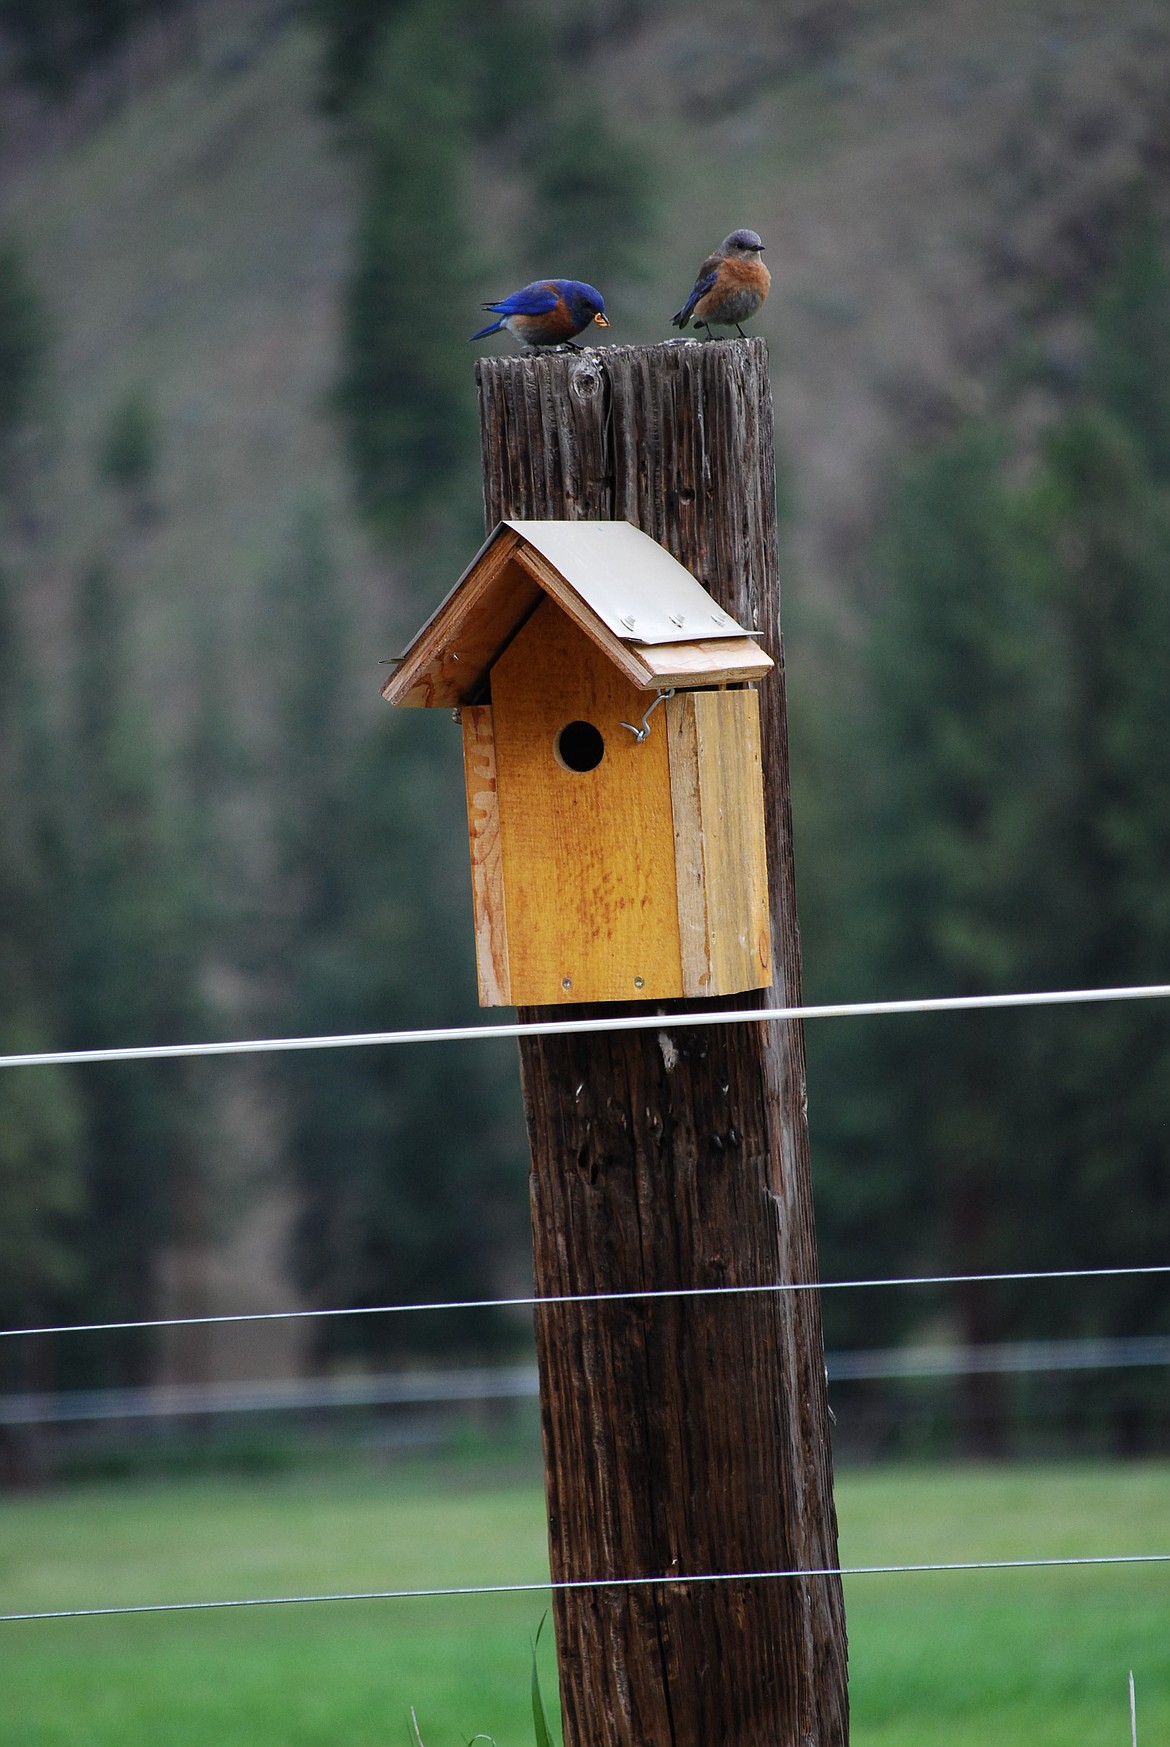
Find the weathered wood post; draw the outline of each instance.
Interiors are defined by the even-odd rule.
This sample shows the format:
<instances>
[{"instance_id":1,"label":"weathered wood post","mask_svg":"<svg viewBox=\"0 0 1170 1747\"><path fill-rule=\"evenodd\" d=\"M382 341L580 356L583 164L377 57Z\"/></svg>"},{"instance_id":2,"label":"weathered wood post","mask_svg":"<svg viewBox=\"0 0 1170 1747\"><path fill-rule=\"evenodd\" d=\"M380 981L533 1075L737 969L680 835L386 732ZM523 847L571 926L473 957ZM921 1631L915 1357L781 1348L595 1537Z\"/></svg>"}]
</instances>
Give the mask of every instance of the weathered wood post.
<instances>
[{"instance_id":1,"label":"weathered wood post","mask_svg":"<svg viewBox=\"0 0 1170 1747\"><path fill-rule=\"evenodd\" d=\"M839 1563L818 1295L811 1291L547 1306L536 1318L553 1579L664 1576L662 1585L558 1590L554 1606L566 1747L835 1747L848 1741L845 1623L840 1580L825 1577L685 1584L686 1574L832 1568ZM666 1018L660 1030L522 1040L520 1054L530 1144L536 1292L542 1296L814 1281L816 1272L801 1027L789 1022L689 1029ZM801 976L792 856L776 543L772 414L765 343L757 339L481 360L478 370L487 528L504 518L628 520L661 542L777 661L761 688L775 987L734 1005L798 1004ZM568 1016L562 1007L522 1009L524 1019Z\"/></svg>"}]
</instances>

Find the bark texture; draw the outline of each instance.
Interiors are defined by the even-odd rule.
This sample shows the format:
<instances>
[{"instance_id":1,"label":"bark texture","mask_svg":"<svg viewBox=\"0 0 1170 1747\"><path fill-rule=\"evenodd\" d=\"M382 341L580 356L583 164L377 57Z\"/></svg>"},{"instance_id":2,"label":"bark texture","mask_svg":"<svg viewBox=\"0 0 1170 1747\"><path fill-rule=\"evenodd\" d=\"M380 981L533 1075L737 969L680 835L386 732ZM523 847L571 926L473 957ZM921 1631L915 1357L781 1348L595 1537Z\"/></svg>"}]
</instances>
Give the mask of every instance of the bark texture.
<instances>
[{"instance_id":1,"label":"bark texture","mask_svg":"<svg viewBox=\"0 0 1170 1747\"><path fill-rule=\"evenodd\" d=\"M838 1560L820 1310L815 1292L547 1307L536 1320L553 1578L586 1579L836 1567ZM522 1079L532 1156L531 1197L538 1295L816 1280L802 1029L794 1023L688 1029L665 1015L660 1031L522 1040ZM504 518L628 519L665 545L776 659L777 669L760 685L775 987L733 999L736 1006L798 1004L800 985L776 548L772 411L765 343L755 339L482 360L478 368L487 527ZM839 1579L802 1578L558 1591L554 1606L566 1747L843 1747L848 1738L845 1620ZM561 1008L524 1010L522 1018L567 1017ZM674 1014L712 1004L671 1002Z\"/></svg>"}]
</instances>

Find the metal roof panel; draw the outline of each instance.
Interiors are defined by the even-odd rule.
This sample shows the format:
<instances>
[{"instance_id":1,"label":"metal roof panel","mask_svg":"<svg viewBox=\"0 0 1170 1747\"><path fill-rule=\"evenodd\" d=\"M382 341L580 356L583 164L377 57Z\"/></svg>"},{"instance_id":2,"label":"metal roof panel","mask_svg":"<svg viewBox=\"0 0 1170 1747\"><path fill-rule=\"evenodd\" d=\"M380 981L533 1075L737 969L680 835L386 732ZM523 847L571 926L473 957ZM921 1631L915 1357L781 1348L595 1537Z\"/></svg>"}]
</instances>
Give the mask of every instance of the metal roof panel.
<instances>
[{"instance_id":1,"label":"metal roof panel","mask_svg":"<svg viewBox=\"0 0 1170 1747\"><path fill-rule=\"evenodd\" d=\"M615 636L624 641L650 645L742 636L748 634L707 592L694 576L650 536L627 522L509 520L504 523L543 556Z\"/></svg>"}]
</instances>

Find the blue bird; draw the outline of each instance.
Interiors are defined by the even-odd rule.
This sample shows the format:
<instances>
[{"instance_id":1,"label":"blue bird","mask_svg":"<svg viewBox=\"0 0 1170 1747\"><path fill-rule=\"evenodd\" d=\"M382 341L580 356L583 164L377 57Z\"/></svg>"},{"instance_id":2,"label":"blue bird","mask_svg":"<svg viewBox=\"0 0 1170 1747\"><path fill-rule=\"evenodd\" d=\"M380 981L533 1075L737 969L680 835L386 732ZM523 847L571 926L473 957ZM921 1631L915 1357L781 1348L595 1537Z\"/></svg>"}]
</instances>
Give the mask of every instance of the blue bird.
<instances>
[{"instance_id":1,"label":"blue bird","mask_svg":"<svg viewBox=\"0 0 1170 1747\"><path fill-rule=\"evenodd\" d=\"M695 327L705 327L711 339L711 324L736 327L741 338L746 337L740 324L755 315L762 306L770 289L771 275L760 259L764 246L758 234L748 229L738 229L725 238L720 247L701 264L688 299L672 318L672 324L684 330L693 317Z\"/></svg>"},{"instance_id":2,"label":"blue bird","mask_svg":"<svg viewBox=\"0 0 1170 1747\"><path fill-rule=\"evenodd\" d=\"M498 314L500 319L471 336L472 342L506 328L526 348L550 347L564 344L576 351L572 338L593 323L601 327L608 327L603 296L592 285L574 280L551 279L533 282L500 301L483 304L484 309Z\"/></svg>"}]
</instances>

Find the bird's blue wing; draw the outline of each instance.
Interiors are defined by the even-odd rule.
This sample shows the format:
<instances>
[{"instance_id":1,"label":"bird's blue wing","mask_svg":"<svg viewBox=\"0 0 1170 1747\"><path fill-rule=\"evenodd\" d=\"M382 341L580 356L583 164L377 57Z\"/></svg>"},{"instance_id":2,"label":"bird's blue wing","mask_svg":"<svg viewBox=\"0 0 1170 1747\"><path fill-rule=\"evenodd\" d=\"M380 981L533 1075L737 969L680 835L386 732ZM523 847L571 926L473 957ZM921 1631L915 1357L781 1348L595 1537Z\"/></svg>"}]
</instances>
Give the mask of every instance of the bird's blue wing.
<instances>
[{"instance_id":1,"label":"bird's blue wing","mask_svg":"<svg viewBox=\"0 0 1170 1747\"><path fill-rule=\"evenodd\" d=\"M485 304L484 308L506 316L517 315L535 315L546 314L556 307L558 300L558 292L546 283L533 283L497 302Z\"/></svg>"},{"instance_id":2,"label":"bird's blue wing","mask_svg":"<svg viewBox=\"0 0 1170 1747\"><path fill-rule=\"evenodd\" d=\"M683 307L672 318L672 325L685 326L696 304L715 284L718 272L717 268L700 275Z\"/></svg>"}]
</instances>

